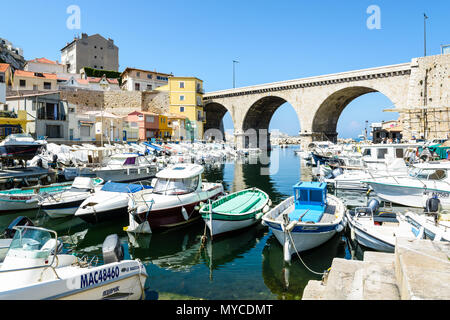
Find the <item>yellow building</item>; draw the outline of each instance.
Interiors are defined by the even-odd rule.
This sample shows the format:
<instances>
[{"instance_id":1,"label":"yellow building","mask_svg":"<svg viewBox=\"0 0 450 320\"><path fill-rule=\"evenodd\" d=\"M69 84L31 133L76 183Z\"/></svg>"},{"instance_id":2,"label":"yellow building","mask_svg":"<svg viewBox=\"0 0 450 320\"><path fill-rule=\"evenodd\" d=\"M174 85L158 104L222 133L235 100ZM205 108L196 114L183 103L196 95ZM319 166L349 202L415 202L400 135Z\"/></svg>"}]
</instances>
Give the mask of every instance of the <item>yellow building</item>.
<instances>
[{"instance_id":1,"label":"yellow building","mask_svg":"<svg viewBox=\"0 0 450 320\"><path fill-rule=\"evenodd\" d=\"M40 91L53 90L53 91L58 89L57 84L57 75L55 74L43 73L27 71L20 70L16 70L14 74L13 89L15 90L19 90Z\"/></svg>"},{"instance_id":2,"label":"yellow building","mask_svg":"<svg viewBox=\"0 0 450 320\"><path fill-rule=\"evenodd\" d=\"M31 122L33 120L27 120L27 112L24 110L18 110L16 115L14 112L0 111L0 139L4 139L7 135L24 132L25 134L26 130L27 122Z\"/></svg>"},{"instance_id":3,"label":"yellow building","mask_svg":"<svg viewBox=\"0 0 450 320\"><path fill-rule=\"evenodd\" d=\"M157 88L157 90L169 92L169 113L183 115L187 117L186 124L186 136L187 140L199 140L203 139L203 126L205 119L203 108L203 81L195 77L170 77L168 85Z\"/></svg>"},{"instance_id":4,"label":"yellow building","mask_svg":"<svg viewBox=\"0 0 450 320\"><path fill-rule=\"evenodd\" d=\"M160 114L158 117L159 119L158 138L161 139L168 140L171 138L172 134L172 129L173 128L169 127L169 122L168 117L169 116Z\"/></svg>"}]
</instances>

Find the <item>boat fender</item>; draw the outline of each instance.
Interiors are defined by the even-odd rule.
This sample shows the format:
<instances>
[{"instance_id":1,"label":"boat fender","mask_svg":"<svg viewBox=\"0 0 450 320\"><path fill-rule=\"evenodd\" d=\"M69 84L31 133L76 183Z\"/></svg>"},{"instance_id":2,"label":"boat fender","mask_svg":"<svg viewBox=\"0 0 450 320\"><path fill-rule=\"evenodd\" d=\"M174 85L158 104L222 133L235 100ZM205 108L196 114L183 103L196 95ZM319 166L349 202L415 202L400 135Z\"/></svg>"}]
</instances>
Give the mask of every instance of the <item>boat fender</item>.
<instances>
[{"instance_id":1,"label":"boat fender","mask_svg":"<svg viewBox=\"0 0 450 320\"><path fill-rule=\"evenodd\" d=\"M343 231L344 227L340 224L338 224L335 229L336 229L336 232L339 233Z\"/></svg>"},{"instance_id":2,"label":"boat fender","mask_svg":"<svg viewBox=\"0 0 450 320\"><path fill-rule=\"evenodd\" d=\"M33 198L25 201L26 204L30 204L38 202L38 199L37 198Z\"/></svg>"},{"instance_id":3,"label":"boat fender","mask_svg":"<svg viewBox=\"0 0 450 320\"><path fill-rule=\"evenodd\" d=\"M268 205L270 208L272 206L272 202L269 198Z\"/></svg>"},{"instance_id":4,"label":"boat fender","mask_svg":"<svg viewBox=\"0 0 450 320\"><path fill-rule=\"evenodd\" d=\"M263 208L262 212L265 213L267 213L269 210L270 209L268 205L267 205Z\"/></svg>"},{"instance_id":5,"label":"boat fender","mask_svg":"<svg viewBox=\"0 0 450 320\"><path fill-rule=\"evenodd\" d=\"M350 235L352 241L355 241L355 232L353 228L351 228Z\"/></svg>"},{"instance_id":6,"label":"boat fender","mask_svg":"<svg viewBox=\"0 0 450 320\"><path fill-rule=\"evenodd\" d=\"M115 262L120 262L124 257L124 252L123 247L120 242L120 240L117 234L112 234L108 236L107 236L104 241L102 247L103 258L104 264L107 264Z\"/></svg>"},{"instance_id":7,"label":"boat fender","mask_svg":"<svg viewBox=\"0 0 450 320\"><path fill-rule=\"evenodd\" d=\"M182 206L181 210L183 217L186 221L190 218L189 217L185 208L183 207Z\"/></svg>"},{"instance_id":8,"label":"boat fender","mask_svg":"<svg viewBox=\"0 0 450 320\"><path fill-rule=\"evenodd\" d=\"M286 230L287 231L289 232L293 230L296 225L297 221L293 221L288 224L290 225L287 225Z\"/></svg>"}]
</instances>

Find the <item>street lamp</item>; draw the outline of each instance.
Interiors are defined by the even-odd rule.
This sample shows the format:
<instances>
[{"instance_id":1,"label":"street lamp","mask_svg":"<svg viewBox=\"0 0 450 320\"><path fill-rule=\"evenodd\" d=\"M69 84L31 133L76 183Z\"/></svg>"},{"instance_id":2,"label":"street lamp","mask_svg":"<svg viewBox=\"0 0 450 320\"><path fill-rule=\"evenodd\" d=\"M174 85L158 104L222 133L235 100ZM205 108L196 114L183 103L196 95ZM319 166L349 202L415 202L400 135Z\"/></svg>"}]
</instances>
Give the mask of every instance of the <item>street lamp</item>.
<instances>
[{"instance_id":1,"label":"street lamp","mask_svg":"<svg viewBox=\"0 0 450 320\"><path fill-rule=\"evenodd\" d=\"M428 19L428 17L424 12L424 56L426 56L426 19Z\"/></svg>"},{"instance_id":2,"label":"street lamp","mask_svg":"<svg viewBox=\"0 0 450 320\"><path fill-rule=\"evenodd\" d=\"M235 88L235 64L238 63L239 63L239 61L233 60L233 88Z\"/></svg>"}]
</instances>

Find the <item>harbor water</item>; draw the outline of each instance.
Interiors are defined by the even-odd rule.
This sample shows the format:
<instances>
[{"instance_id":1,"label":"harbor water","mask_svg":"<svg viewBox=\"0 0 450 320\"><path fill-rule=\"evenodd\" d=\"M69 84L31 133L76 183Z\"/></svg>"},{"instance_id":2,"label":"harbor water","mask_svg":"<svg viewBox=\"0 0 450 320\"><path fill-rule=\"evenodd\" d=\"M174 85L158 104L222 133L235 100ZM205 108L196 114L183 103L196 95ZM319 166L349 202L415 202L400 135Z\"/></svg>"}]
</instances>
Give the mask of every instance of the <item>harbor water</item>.
<instances>
[{"instance_id":1,"label":"harbor water","mask_svg":"<svg viewBox=\"0 0 450 320\"><path fill-rule=\"evenodd\" d=\"M342 232L321 246L301 254L301 260L294 256L290 265L283 262L283 249L267 227L259 225L222 237L207 240L202 246L201 238L207 229L201 219L189 225L148 235L139 234L135 235L126 233L122 228L128 225L128 219L92 225L74 217L69 218L51 219L39 210L34 210L0 215L0 230L4 230L15 217L22 215L29 217L35 225L55 230L63 240L67 249L71 249L79 257L86 256L94 262L101 263L103 241L110 234L117 233L131 258L139 258L146 266L149 277L146 284L147 289L165 299L183 299L188 298L199 299L244 300L301 299L303 291L309 280L321 280L321 275L310 272L302 263L318 273L325 272L331 265L333 258L362 259L363 249L350 242ZM305 165L293 151L300 147L293 145L287 148L274 148L270 154L270 161L268 165L256 158L250 157L246 159L205 166L203 179L211 182L222 181L227 192L232 192L252 187L259 188L268 193L274 205L292 195L292 186L300 180L309 181L313 179L312 168ZM365 192L358 191L336 194L350 206L364 206L369 198ZM155 294L147 296L154 299Z\"/></svg>"}]
</instances>

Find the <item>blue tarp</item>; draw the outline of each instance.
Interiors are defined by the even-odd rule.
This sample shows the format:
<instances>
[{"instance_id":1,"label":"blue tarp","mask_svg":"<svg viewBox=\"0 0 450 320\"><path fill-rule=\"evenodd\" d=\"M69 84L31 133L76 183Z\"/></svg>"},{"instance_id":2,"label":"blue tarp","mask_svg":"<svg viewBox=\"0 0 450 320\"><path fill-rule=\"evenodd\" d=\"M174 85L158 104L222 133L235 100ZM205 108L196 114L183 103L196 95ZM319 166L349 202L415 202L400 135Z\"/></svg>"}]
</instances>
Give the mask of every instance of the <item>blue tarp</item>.
<instances>
[{"instance_id":1,"label":"blue tarp","mask_svg":"<svg viewBox=\"0 0 450 320\"><path fill-rule=\"evenodd\" d=\"M146 142L143 142L143 144L158 151L161 151L162 149L162 148Z\"/></svg>"},{"instance_id":2,"label":"blue tarp","mask_svg":"<svg viewBox=\"0 0 450 320\"><path fill-rule=\"evenodd\" d=\"M101 190L104 191L115 192L130 193L134 193L140 191L144 189L150 189L153 187L139 184L117 183L109 181L107 181Z\"/></svg>"}]
</instances>

